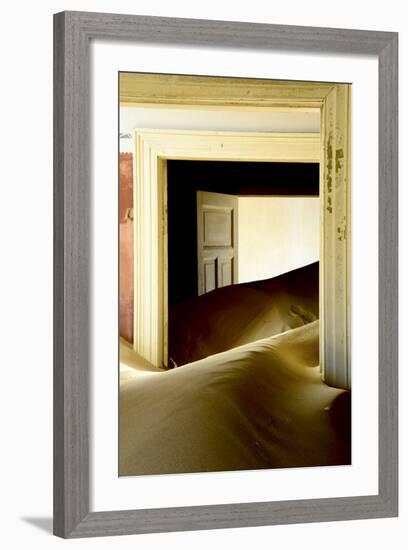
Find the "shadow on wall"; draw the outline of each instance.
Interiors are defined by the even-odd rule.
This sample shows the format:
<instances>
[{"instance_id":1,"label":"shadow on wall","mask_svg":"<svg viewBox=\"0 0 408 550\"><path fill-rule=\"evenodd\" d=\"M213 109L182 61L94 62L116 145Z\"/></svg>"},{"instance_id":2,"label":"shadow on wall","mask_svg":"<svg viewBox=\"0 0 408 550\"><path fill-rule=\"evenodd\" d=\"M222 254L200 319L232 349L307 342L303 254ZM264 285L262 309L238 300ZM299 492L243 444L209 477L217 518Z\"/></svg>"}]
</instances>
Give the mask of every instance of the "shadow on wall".
<instances>
[{"instance_id":1,"label":"shadow on wall","mask_svg":"<svg viewBox=\"0 0 408 550\"><path fill-rule=\"evenodd\" d=\"M53 518L51 517L22 517L21 520L37 528L50 534L54 533L53 532Z\"/></svg>"}]
</instances>

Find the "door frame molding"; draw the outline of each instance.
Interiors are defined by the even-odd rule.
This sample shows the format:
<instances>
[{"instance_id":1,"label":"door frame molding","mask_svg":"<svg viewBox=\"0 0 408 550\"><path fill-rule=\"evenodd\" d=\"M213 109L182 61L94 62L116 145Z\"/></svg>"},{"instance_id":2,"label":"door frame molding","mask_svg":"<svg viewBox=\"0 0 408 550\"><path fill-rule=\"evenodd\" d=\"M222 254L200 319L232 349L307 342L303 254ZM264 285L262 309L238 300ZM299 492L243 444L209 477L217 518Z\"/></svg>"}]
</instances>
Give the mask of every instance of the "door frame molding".
<instances>
[{"instance_id":1,"label":"door frame molding","mask_svg":"<svg viewBox=\"0 0 408 550\"><path fill-rule=\"evenodd\" d=\"M134 129L135 152L134 162L134 350L156 366L166 366L168 345L168 281L167 218L167 159L196 160L268 162L319 162L321 153L320 133L275 133L217 132Z\"/></svg>"},{"instance_id":2,"label":"door frame molding","mask_svg":"<svg viewBox=\"0 0 408 550\"><path fill-rule=\"evenodd\" d=\"M166 182L166 159L190 159L194 158L231 160L312 162L312 158L320 163L321 226L319 307L320 311L320 359L323 378L328 385L350 389L350 292L351 272L350 268L351 228L350 201L351 157L350 132L351 86L344 84L170 75L135 73L120 73L120 105L158 108L287 111L319 111L321 120L317 153L315 148L316 135L280 133L199 132L141 129L135 130L134 180L135 234L135 269L134 348L144 357L156 364L163 364L162 358L167 355L167 284L162 283L167 272L165 180ZM284 151L292 139L299 155L296 159ZM266 145L268 139L275 140L276 149L273 153ZM246 145L250 148L244 155Z\"/></svg>"}]
</instances>

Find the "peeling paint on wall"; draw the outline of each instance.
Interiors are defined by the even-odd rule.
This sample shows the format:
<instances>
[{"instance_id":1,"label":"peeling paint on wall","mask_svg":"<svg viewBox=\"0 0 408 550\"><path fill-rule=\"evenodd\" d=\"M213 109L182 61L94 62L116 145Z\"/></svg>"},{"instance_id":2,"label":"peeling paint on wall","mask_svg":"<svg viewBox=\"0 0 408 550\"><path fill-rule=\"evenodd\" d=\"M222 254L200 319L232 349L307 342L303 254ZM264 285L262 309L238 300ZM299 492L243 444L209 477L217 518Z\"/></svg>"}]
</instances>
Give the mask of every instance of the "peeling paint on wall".
<instances>
[{"instance_id":1,"label":"peeling paint on wall","mask_svg":"<svg viewBox=\"0 0 408 550\"><path fill-rule=\"evenodd\" d=\"M133 298L134 294L133 273L133 219L128 215L133 209L133 155L129 153L121 153L119 171L120 175L119 184L119 241L119 293L120 297L119 302L119 332L120 336L130 342L133 342Z\"/></svg>"},{"instance_id":2,"label":"peeling paint on wall","mask_svg":"<svg viewBox=\"0 0 408 550\"><path fill-rule=\"evenodd\" d=\"M347 237L347 229L346 216L343 216L342 223L337 228L337 237L339 241L345 241Z\"/></svg>"},{"instance_id":3,"label":"peeling paint on wall","mask_svg":"<svg viewBox=\"0 0 408 550\"><path fill-rule=\"evenodd\" d=\"M339 241L345 241L346 239L346 227L345 225L343 226L338 226L337 230L338 238Z\"/></svg>"},{"instance_id":4,"label":"peeling paint on wall","mask_svg":"<svg viewBox=\"0 0 408 550\"><path fill-rule=\"evenodd\" d=\"M333 152L332 139L332 135L330 135L327 142L327 158L326 173L327 195L327 210L330 214L333 211L331 194L333 189L333 177L332 173L333 167Z\"/></svg>"},{"instance_id":5,"label":"peeling paint on wall","mask_svg":"<svg viewBox=\"0 0 408 550\"><path fill-rule=\"evenodd\" d=\"M327 210L330 212L328 213L332 213L332 199L330 195L329 195L327 199Z\"/></svg>"},{"instance_id":6,"label":"peeling paint on wall","mask_svg":"<svg viewBox=\"0 0 408 550\"><path fill-rule=\"evenodd\" d=\"M340 148L336 150L336 167L335 169L337 174L342 168L343 166L344 153L343 148Z\"/></svg>"}]
</instances>

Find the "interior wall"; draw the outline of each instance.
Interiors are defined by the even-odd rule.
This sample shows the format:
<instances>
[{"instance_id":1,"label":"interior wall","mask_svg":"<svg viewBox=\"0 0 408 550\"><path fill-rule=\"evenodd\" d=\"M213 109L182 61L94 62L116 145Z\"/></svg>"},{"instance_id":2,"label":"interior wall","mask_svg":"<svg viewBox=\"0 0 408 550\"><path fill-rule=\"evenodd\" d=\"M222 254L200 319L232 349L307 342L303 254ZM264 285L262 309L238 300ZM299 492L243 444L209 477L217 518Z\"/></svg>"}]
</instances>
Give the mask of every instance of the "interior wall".
<instances>
[{"instance_id":1,"label":"interior wall","mask_svg":"<svg viewBox=\"0 0 408 550\"><path fill-rule=\"evenodd\" d=\"M251 110L245 111L230 111L206 109L152 108L128 107L120 107L120 152L133 152L133 132L135 128L171 129L178 130L223 131L272 132L320 132L320 112L298 112L288 111L284 112Z\"/></svg>"},{"instance_id":2,"label":"interior wall","mask_svg":"<svg viewBox=\"0 0 408 550\"><path fill-rule=\"evenodd\" d=\"M128 153L121 153L119 163L119 180L120 184L119 203L119 313L119 334L129 342L133 342L133 315L134 307L133 303L134 291L133 264L133 220L129 218L128 213L133 206L133 156Z\"/></svg>"},{"instance_id":3,"label":"interior wall","mask_svg":"<svg viewBox=\"0 0 408 550\"><path fill-rule=\"evenodd\" d=\"M240 283L273 277L297 268L319 260L320 227L319 218L319 197L238 197L238 204L238 273Z\"/></svg>"}]
</instances>

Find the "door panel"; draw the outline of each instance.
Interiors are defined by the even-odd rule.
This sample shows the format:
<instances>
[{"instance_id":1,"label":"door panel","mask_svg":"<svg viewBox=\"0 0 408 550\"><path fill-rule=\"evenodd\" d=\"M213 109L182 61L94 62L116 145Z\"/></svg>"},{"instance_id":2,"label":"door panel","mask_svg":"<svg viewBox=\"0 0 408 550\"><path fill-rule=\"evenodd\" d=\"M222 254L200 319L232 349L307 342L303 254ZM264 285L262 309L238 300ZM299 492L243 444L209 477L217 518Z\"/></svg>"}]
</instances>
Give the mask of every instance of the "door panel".
<instances>
[{"instance_id":1,"label":"door panel","mask_svg":"<svg viewBox=\"0 0 408 550\"><path fill-rule=\"evenodd\" d=\"M198 291L199 295L203 294L212 290L233 284L237 282L237 234L238 220L237 197L233 195L197 191L197 223L198 261Z\"/></svg>"},{"instance_id":2,"label":"door panel","mask_svg":"<svg viewBox=\"0 0 408 550\"><path fill-rule=\"evenodd\" d=\"M205 206L202 206L203 226L203 246L232 246L232 217L233 213L232 208L227 208L221 207L217 208Z\"/></svg>"},{"instance_id":3,"label":"door panel","mask_svg":"<svg viewBox=\"0 0 408 550\"><path fill-rule=\"evenodd\" d=\"M218 288L227 286L233 284L233 257L228 258L226 257L224 258L220 258L218 264Z\"/></svg>"},{"instance_id":4,"label":"door panel","mask_svg":"<svg viewBox=\"0 0 408 550\"><path fill-rule=\"evenodd\" d=\"M203 276L204 282L203 280L204 291L203 293L209 292L217 288L217 278L216 265L217 261L215 257L213 258L203 258L203 270L204 278Z\"/></svg>"}]
</instances>

